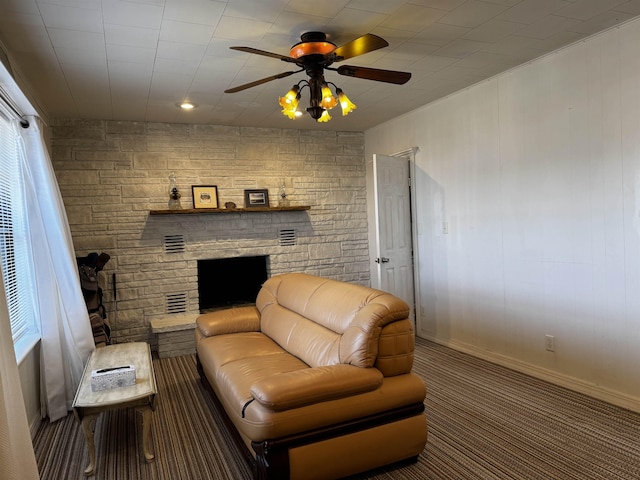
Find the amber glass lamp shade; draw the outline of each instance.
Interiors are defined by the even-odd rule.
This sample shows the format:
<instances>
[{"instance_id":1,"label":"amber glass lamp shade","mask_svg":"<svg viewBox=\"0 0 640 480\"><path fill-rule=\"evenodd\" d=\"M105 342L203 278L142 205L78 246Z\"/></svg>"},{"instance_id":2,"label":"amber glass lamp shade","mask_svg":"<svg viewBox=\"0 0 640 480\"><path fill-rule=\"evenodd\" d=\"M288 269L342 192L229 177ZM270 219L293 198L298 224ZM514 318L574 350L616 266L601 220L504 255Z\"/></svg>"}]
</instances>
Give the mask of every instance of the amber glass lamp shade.
<instances>
[{"instance_id":1,"label":"amber glass lamp shade","mask_svg":"<svg viewBox=\"0 0 640 480\"><path fill-rule=\"evenodd\" d=\"M334 108L338 104L338 100L334 97L329 86L325 83L322 87L321 92L322 90L322 99L320 105L326 110Z\"/></svg>"},{"instance_id":2,"label":"amber glass lamp shade","mask_svg":"<svg viewBox=\"0 0 640 480\"><path fill-rule=\"evenodd\" d=\"M341 107L342 111L342 115L345 116L352 111L357 108L355 104L352 103L346 95L341 89L337 88L336 91Z\"/></svg>"},{"instance_id":3,"label":"amber glass lamp shade","mask_svg":"<svg viewBox=\"0 0 640 480\"><path fill-rule=\"evenodd\" d=\"M320 118L317 119L317 122L322 123L329 122L327 121L331 120L331 116L329 114L328 110L325 109L320 117Z\"/></svg>"}]
</instances>

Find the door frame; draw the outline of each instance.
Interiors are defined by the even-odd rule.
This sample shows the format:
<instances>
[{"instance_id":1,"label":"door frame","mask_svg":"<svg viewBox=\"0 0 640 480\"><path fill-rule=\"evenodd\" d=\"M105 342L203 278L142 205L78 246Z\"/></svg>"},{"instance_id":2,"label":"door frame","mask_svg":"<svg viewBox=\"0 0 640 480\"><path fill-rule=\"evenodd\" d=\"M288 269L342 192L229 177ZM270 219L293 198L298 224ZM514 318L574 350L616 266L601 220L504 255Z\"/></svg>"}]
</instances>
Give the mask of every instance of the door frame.
<instances>
[{"instance_id":1,"label":"door frame","mask_svg":"<svg viewBox=\"0 0 640 480\"><path fill-rule=\"evenodd\" d=\"M415 155L419 151L418 147L413 147L391 154L381 154L389 157L404 158L408 161L409 165L408 171L409 175L410 221L411 225L412 259L413 293L414 304L411 309L413 313L414 330L417 331L418 319L421 318L421 307L420 298L417 292L420 292L419 273L419 253L416 247L418 244L418 233L417 210L415 189L416 167ZM374 184L373 210L374 212L375 230L375 235L378 236L378 223L377 206L378 200L375 193L376 189ZM374 252L374 258L380 257L380 251L379 238L375 238L377 251ZM377 263L375 264L378 270L377 278L378 286L380 283L380 269ZM375 165L373 165L373 171L375 171Z\"/></svg>"}]
</instances>

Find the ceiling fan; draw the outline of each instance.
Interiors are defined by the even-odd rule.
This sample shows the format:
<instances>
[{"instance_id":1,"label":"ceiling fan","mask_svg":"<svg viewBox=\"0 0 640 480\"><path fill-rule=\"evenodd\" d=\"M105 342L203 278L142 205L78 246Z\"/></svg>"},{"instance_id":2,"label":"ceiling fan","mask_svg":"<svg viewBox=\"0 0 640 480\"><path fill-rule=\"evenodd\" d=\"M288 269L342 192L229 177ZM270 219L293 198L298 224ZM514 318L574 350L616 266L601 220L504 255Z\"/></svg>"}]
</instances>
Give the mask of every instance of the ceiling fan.
<instances>
[{"instance_id":1,"label":"ceiling fan","mask_svg":"<svg viewBox=\"0 0 640 480\"><path fill-rule=\"evenodd\" d=\"M301 35L301 42L295 44L291 49L288 56L248 47L236 46L229 47L234 50L275 58L299 66L298 70L287 71L225 90L225 93L234 93L300 72L305 71L309 79L298 82L285 96L280 98L280 104L283 108L282 113L293 119L301 114L297 109L301 90L307 86L310 91L310 107L306 109L312 118L320 122L330 120L328 110L341 103L343 116L357 107L349 100L341 89L331 82L327 82L324 77L324 70L336 71L340 75L402 85L411 79L411 73L348 65L342 65L337 68L330 67L333 63L342 61L360 55L383 48L389 45L387 41L380 37L372 34L365 34L339 47L327 40L326 34L322 32L308 32ZM334 97L328 85L333 85L338 99Z\"/></svg>"}]
</instances>

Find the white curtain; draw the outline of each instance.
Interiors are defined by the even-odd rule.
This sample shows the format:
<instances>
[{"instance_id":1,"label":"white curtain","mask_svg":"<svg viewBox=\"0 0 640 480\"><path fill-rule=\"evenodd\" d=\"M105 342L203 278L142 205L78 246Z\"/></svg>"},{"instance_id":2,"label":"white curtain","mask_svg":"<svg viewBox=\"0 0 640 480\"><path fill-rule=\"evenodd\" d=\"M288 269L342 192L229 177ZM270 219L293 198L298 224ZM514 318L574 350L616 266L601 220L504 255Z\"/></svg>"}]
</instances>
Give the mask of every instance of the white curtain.
<instances>
[{"instance_id":1,"label":"white curtain","mask_svg":"<svg viewBox=\"0 0 640 480\"><path fill-rule=\"evenodd\" d=\"M48 415L52 422L67 415L72 406L74 395L81 378L85 362L95 347L85 302L80 287L78 271L68 222L61 196L44 140L40 120L35 117L29 117L29 128L23 128L16 120L14 125L23 142L23 170L27 201L27 214L36 273L37 292L41 337L41 392L43 416Z\"/></svg>"},{"instance_id":2,"label":"white curtain","mask_svg":"<svg viewBox=\"0 0 640 480\"><path fill-rule=\"evenodd\" d=\"M12 335L3 282L0 279L0 470L0 478L8 480L37 480L39 477L29 430L16 359L13 346Z\"/></svg>"}]
</instances>

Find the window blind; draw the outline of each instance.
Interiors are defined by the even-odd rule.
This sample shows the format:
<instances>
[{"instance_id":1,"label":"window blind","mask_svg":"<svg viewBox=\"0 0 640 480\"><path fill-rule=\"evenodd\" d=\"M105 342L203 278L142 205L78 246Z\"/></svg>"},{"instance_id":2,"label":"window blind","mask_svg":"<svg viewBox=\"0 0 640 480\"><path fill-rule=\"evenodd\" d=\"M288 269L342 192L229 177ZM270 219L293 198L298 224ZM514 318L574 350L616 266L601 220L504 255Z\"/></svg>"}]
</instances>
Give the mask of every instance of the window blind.
<instances>
[{"instance_id":1,"label":"window blind","mask_svg":"<svg viewBox=\"0 0 640 480\"><path fill-rule=\"evenodd\" d=\"M0 113L0 254L4 284L14 344L30 331L35 322L34 299L33 293L35 288L32 273L33 267L31 261L27 226L25 222L25 207L22 178L16 137L8 119Z\"/></svg>"}]
</instances>

